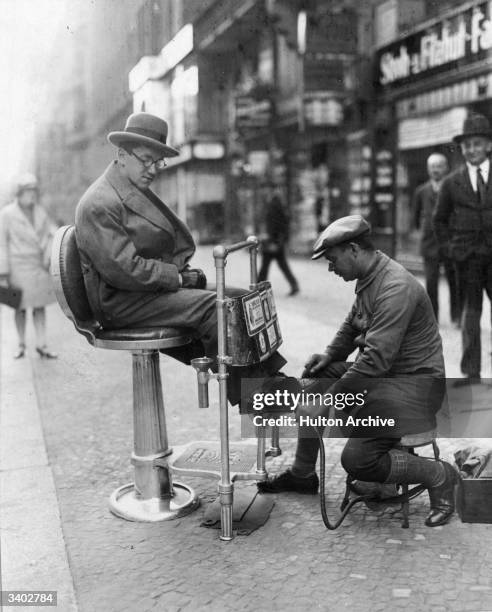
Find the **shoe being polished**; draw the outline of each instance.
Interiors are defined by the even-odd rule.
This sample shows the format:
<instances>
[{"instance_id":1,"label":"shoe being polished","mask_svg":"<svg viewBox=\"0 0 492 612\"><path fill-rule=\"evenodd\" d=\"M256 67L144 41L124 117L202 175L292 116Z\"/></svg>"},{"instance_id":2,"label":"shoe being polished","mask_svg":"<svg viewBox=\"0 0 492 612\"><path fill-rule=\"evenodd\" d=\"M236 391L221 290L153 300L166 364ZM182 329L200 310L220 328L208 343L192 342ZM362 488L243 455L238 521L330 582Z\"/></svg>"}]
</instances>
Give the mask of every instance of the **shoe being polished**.
<instances>
[{"instance_id":1,"label":"shoe being polished","mask_svg":"<svg viewBox=\"0 0 492 612\"><path fill-rule=\"evenodd\" d=\"M431 510L425 521L425 526L433 527L443 525L449 521L455 509L454 487L457 482L459 477L457 473L449 463L442 461L445 472L445 479L442 484L428 489L430 501Z\"/></svg>"},{"instance_id":2,"label":"shoe being polished","mask_svg":"<svg viewBox=\"0 0 492 612\"><path fill-rule=\"evenodd\" d=\"M319 480L317 474L315 473L307 477L299 477L294 475L290 469L269 478L265 481L257 483L258 490L262 493L296 492L306 494L315 494L318 492L319 484Z\"/></svg>"}]
</instances>

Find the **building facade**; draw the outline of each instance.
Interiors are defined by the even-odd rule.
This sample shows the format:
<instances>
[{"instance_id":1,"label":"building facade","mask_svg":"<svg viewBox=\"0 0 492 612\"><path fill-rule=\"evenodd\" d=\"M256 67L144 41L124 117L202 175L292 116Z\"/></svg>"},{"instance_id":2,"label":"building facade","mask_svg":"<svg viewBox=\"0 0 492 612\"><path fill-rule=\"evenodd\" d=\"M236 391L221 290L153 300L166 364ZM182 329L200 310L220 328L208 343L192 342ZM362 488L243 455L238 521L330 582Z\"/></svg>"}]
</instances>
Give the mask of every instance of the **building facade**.
<instances>
[{"instance_id":1,"label":"building facade","mask_svg":"<svg viewBox=\"0 0 492 612\"><path fill-rule=\"evenodd\" d=\"M446 155L452 168L461 162L459 150L452 142L452 137L461 132L464 120L470 113L480 112L492 120L491 104L492 90L492 59L490 52L492 45L492 3L481 1L456 3L419 24L404 35L377 50L375 57L375 92L382 119L389 135L388 140L392 146L394 183L392 187L394 197L397 252L416 252L416 237L411 224L412 197L417 186L427 180L425 159L436 150Z\"/></svg>"},{"instance_id":2,"label":"building facade","mask_svg":"<svg viewBox=\"0 0 492 612\"><path fill-rule=\"evenodd\" d=\"M188 223L199 243L239 238L261 230L264 204L273 184L280 191L291 215L291 251L307 254L320 228L343 214L361 213L373 223L377 245L392 254L417 253L416 236L411 227L411 199L416 186L426 178L425 157L434 150L444 151L454 166L460 158L449 142L468 112L477 110L487 115L490 92L490 2L476 0L469 2L421 0L141 0L96 0L73 4L74 36L68 53L56 57L60 76L54 84L53 99L38 138L38 166L48 205L60 221L71 222L77 199L115 154L105 138L108 131L121 128L129 112L145 110L164 117L170 124L169 140L181 153L155 182L156 192Z\"/></svg>"}]
</instances>

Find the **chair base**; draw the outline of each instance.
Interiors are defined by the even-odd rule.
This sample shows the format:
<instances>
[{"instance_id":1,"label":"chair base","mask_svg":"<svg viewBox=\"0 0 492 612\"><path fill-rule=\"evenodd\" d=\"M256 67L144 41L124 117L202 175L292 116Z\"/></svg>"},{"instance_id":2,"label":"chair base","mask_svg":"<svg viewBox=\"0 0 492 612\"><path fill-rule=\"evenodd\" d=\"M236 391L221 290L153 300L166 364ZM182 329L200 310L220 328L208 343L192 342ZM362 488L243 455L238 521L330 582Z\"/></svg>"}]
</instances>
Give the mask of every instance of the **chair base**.
<instances>
[{"instance_id":1,"label":"chair base","mask_svg":"<svg viewBox=\"0 0 492 612\"><path fill-rule=\"evenodd\" d=\"M200 502L198 497L192 488L179 482L173 482L173 496L168 498L159 498L143 499L136 491L133 483L126 484L114 491L110 497L109 504L111 512L117 516L126 520L140 522L156 522L177 519L189 514L198 508Z\"/></svg>"}]
</instances>

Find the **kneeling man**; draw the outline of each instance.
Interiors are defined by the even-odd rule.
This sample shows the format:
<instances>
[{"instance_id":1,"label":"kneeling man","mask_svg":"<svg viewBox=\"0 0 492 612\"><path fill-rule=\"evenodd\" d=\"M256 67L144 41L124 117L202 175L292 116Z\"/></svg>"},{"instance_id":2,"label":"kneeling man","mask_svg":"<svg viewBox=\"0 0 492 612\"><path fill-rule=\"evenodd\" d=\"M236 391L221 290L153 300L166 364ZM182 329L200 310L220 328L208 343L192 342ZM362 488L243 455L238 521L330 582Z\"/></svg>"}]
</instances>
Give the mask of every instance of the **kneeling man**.
<instances>
[{"instance_id":1,"label":"kneeling man","mask_svg":"<svg viewBox=\"0 0 492 612\"><path fill-rule=\"evenodd\" d=\"M413 275L392 259L374 248L370 238L370 226L360 215L354 215L339 219L328 226L315 243L312 260L324 257L329 263L328 269L347 281L357 280L354 305L331 343L323 353L313 355L306 364L303 377L333 379L323 388L333 396L337 393L365 392L364 406L347 406L339 413L347 419L347 412L353 417L365 417L363 422L390 422L389 416L396 422L396 427L352 429L341 457L342 466L351 476L359 480L379 483L422 484L428 489L431 508L425 524L430 527L445 524L454 512L454 486L457 474L450 464L412 455L397 448L402 435L419 433L433 429L436 424L435 415L441 406L445 389L445 372L441 340L431 303L424 288ZM296 491L316 494L319 483L315 470L319 447L317 437L305 437L300 430L294 463L291 469L257 485L262 492ZM329 416L326 406L306 408L311 416ZM354 350L359 350L354 362L345 361Z\"/></svg>"}]
</instances>

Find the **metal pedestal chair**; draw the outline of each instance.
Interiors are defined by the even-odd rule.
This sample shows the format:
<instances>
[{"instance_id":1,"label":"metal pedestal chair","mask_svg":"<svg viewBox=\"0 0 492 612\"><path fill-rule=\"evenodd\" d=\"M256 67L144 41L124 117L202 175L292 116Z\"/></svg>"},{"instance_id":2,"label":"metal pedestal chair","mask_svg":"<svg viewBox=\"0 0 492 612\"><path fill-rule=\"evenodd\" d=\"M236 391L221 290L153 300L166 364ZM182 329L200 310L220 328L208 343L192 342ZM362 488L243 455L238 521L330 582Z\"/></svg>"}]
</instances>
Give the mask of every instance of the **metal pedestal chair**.
<instances>
[{"instance_id":1,"label":"metal pedestal chair","mask_svg":"<svg viewBox=\"0 0 492 612\"><path fill-rule=\"evenodd\" d=\"M191 340L187 330L167 327L105 330L94 317L87 298L76 240L74 226L64 226L57 231L53 244L51 262L51 272L58 301L64 313L73 323L77 331L83 335L93 347L114 350L124 350L132 352L133 377L134 451L131 458L134 469L134 482L118 488L110 497L110 508L113 513L128 520L141 521L161 521L180 517L195 510L199 504L198 498L191 488L179 482L173 482L166 458L173 452L168 445L159 362L159 350L188 344Z\"/></svg>"}]
</instances>

